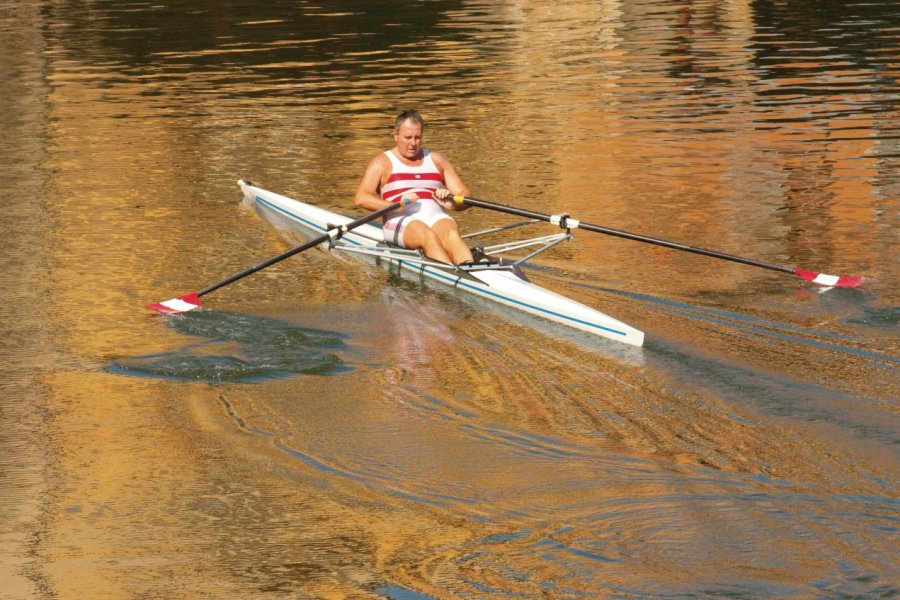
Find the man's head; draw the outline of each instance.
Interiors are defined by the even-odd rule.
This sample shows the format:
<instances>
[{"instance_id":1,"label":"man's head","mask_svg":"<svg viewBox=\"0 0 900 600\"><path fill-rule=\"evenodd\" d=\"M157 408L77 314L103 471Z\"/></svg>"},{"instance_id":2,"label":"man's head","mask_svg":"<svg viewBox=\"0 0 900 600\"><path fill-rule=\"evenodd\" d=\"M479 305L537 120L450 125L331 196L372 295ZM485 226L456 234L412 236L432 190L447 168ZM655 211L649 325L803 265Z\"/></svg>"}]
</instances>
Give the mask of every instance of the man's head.
<instances>
[{"instance_id":1,"label":"man's head","mask_svg":"<svg viewBox=\"0 0 900 600\"><path fill-rule=\"evenodd\" d=\"M393 134L400 155L408 160L417 160L421 151L422 135L424 128L424 121L417 111L413 110L408 110L401 113L396 119Z\"/></svg>"},{"instance_id":2,"label":"man's head","mask_svg":"<svg viewBox=\"0 0 900 600\"><path fill-rule=\"evenodd\" d=\"M424 121L419 113L415 110L407 110L400 113L395 120L394 132L398 132L403 123L408 120L418 125L421 130L424 130Z\"/></svg>"}]
</instances>

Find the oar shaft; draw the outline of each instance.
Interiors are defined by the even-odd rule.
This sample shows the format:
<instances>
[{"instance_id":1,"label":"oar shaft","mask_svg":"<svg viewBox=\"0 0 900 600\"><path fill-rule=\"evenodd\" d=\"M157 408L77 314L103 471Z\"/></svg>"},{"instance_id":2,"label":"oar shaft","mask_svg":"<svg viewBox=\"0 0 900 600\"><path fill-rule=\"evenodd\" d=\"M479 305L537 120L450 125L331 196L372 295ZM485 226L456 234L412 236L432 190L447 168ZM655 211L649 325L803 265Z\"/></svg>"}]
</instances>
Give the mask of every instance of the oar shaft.
<instances>
[{"instance_id":1,"label":"oar shaft","mask_svg":"<svg viewBox=\"0 0 900 600\"><path fill-rule=\"evenodd\" d=\"M338 237L344 233L378 218L389 212L399 208L402 204L398 202L384 207L358 219L341 226L336 226L321 236L289 250L218 282L211 285L197 292L198 297L213 291L259 271L299 253Z\"/></svg>"},{"instance_id":2,"label":"oar shaft","mask_svg":"<svg viewBox=\"0 0 900 600\"><path fill-rule=\"evenodd\" d=\"M577 228L585 230L652 244L754 266L782 272L794 274L796 269L707 249L692 246L676 242L641 235L597 225L577 221ZM457 196L453 198L458 202L461 197L463 203L471 206L489 209L528 218L551 222L553 216L546 214L510 206L467 197Z\"/></svg>"},{"instance_id":3,"label":"oar shaft","mask_svg":"<svg viewBox=\"0 0 900 600\"><path fill-rule=\"evenodd\" d=\"M580 223L578 228L647 243L731 261L787 273L794 274L794 269L776 264L768 263L744 257L729 254L713 250L701 248L684 244L641 235L590 224Z\"/></svg>"},{"instance_id":4,"label":"oar shaft","mask_svg":"<svg viewBox=\"0 0 900 600\"><path fill-rule=\"evenodd\" d=\"M197 292L198 297L225 286L268 267L289 257L320 244L328 240L330 236L326 234L294 248L242 271L227 278L211 285Z\"/></svg>"}]
</instances>

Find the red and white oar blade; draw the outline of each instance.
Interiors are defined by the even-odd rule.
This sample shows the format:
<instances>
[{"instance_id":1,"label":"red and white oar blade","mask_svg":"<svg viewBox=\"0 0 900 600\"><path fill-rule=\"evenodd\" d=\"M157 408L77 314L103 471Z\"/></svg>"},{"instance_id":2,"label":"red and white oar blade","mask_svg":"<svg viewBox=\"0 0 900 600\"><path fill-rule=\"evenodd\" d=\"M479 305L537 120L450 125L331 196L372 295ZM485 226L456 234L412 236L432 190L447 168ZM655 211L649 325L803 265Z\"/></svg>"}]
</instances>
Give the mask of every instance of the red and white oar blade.
<instances>
[{"instance_id":1,"label":"red and white oar blade","mask_svg":"<svg viewBox=\"0 0 900 600\"><path fill-rule=\"evenodd\" d=\"M841 287L850 288L860 286L863 281L863 277L853 276L838 276L809 271L798 268L794 270L794 274L808 281L821 285L831 287Z\"/></svg>"},{"instance_id":2,"label":"red and white oar blade","mask_svg":"<svg viewBox=\"0 0 900 600\"><path fill-rule=\"evenodd\" d=\"M177 314L187 312L200 307L199 295L195 292L190 294L168 300L158 303L147 304L146 307L155 311L166 314Z\"/></svg>"}]
</instances>

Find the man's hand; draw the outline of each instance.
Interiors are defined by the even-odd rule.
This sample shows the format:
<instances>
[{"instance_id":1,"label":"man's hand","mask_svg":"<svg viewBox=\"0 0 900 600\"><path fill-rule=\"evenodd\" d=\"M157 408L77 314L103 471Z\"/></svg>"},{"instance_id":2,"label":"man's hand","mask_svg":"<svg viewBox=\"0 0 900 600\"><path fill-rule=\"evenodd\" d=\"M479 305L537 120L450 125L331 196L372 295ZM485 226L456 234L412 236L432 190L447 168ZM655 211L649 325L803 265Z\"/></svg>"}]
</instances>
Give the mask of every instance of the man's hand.
<instances>
[{"instance_id":1,"label":"man's hand","mask_svg":"<svg viewBox=\"0 0 900 600\"><path fill-rule=\"evenodd\" d=\"M412 192L402 194L400 199L400 203L405 206L409 205L417 201L419 197L416 193Z\"/></svg>"},{"instance_id":2,"label":"man's hand","mask_svg":"<svg viewBox=\"0 0 900 600\"><path fill-rule=\"evenodd\" d=\"M446 188L441 188L433 191L433 197L444 209L449 211L456 210L456 204L454 200L450 198L451 194L450 190Z\"/></svg>"}]
</instances>

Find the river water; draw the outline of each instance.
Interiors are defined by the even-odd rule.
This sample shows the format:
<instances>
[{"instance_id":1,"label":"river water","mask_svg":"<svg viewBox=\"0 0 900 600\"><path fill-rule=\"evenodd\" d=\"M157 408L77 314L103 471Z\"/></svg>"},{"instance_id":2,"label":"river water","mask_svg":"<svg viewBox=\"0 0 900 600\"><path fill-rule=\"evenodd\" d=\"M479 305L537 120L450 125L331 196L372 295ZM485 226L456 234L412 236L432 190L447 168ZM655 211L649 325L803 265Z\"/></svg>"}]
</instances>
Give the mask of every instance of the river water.
<instances>
[{"instance_id":1,"label":"river water","mask_svg":"<svg viewBox=\"0 0 900 600\"><path fill-rule=\"evenodd\" d=\"M811 598L896 597L900 592L898 533L900 266L900 15L894 2L511 0L189 2L0 0L4 208L2 214L0 460L0 593L3 598L683 598ZM779 264L866 278L862 288L825 290L789 275L586 232L538 258L527 272L533 281L602 310L646 332L644 348L625 347L392 276L376 267L314 249L204 297L205 312L165 319L142 305L197 290L302 241L244 204L234 180L243 176L268 189L353 215L352 195L367 160L390 145L393 116L411 106L427 119L426 145L446 152L477 197ZM509 222L504 216L475 208L457 218L464 231Z\"/></svg>"}]
</instances>

